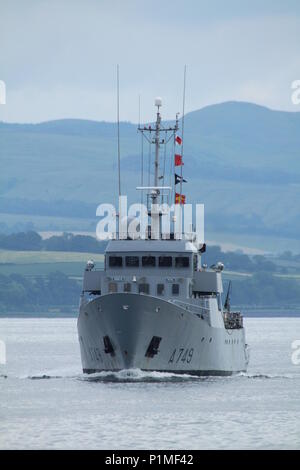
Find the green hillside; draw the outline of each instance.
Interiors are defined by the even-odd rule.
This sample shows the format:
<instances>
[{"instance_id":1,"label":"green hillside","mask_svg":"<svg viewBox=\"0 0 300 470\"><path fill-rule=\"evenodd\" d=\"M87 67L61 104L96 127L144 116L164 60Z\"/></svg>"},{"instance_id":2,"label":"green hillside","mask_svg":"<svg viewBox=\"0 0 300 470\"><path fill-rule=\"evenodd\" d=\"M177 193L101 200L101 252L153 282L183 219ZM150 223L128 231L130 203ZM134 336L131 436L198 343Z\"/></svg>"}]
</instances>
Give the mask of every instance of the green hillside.
<instances>
[{"instance_id":1,"label":"green hillside","mask_svg":"<svg viewBox=\"0 0 300 470\"><path fill-rule=\"evenodd\" d=\"M267 237L299 239L300 219L300 113L281 112L248 103L230 102L207 107L187 114L185 120L185 159L184 173L190 182L184 186L188 202L204 202L206 230L212 233L217 233L237 235L259 235ZM4 231L31 221L31 228L38 230L63 230L71 225L65 221L72 219L72 224L78 222L77 230L91 229L96 224L95 211L99 202L114 202L117 187L116 162L117 147L116 136L116 124L81 120L62 120L36 124L12 124L0 123L0 230ZM121 123L122 192L128 194L132 200L137 197L135 188L140 182L140 140L134 124Z\"/></svg>"}]
</instances>

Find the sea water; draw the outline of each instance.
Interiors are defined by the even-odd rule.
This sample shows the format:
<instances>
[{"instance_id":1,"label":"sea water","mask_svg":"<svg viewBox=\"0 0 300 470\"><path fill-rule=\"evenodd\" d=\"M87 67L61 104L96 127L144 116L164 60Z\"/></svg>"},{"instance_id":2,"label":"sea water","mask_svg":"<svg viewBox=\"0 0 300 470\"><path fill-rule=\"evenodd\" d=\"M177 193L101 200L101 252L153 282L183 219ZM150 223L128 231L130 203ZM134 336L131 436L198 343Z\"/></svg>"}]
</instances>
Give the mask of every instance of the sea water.
<instances>
[{"instance_id":1,"label":"sea water","mask_svg":"<svg viewBox=\"0 0 300 470\"><path fill-rule=\"evenodd\" d=\"M136 370L113 373L101 373L89 376L82 375L75 318L0 318L0 340L6 347L6 364L0 364L0 449L9 449L276 449L300 449L300 356L297 352L297 339L300 345L300 318L245 318L247 342L250 346L250 360L248 372L225 378L211 377L203 378L165 373L148 373Z\"/></svg>"}]
</instances>

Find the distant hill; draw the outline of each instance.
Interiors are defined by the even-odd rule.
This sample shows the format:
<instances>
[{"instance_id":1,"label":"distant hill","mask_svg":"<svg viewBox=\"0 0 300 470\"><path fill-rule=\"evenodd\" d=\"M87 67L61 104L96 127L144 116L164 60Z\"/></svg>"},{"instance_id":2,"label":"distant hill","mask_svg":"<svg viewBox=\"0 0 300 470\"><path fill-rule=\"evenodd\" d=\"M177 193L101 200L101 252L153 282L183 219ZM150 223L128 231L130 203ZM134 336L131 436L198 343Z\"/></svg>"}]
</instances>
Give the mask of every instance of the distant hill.
<instances>
[{"instance_id":1,"label":"distant hill","mask_svg":"<svg viewBox=\"0 0 300 470\"><path fill-rule=\"evenodd\" d=\"M213 231L262 234L279 237L299 238L300 222L300 113L275 111L249 103L229 102L206 107L187 114L185 118L184 171L189 183L184 186L188 201L205 202L206 228ZM0 214L28 214L77 218L92 217L99 202L114 202L117 187L116 166L117 144L115 123L100 122L70 119L65 119L37 124L16 124L0 123ZM121 126L122 190L129 193L131 199L136 198L135 186L140 183L141 142L134 124L123 122ZM144 145L144 166L147 167L148 146ZM167 159L171 156L171 147L168 152Z\"/></svg>"}]
</instances>

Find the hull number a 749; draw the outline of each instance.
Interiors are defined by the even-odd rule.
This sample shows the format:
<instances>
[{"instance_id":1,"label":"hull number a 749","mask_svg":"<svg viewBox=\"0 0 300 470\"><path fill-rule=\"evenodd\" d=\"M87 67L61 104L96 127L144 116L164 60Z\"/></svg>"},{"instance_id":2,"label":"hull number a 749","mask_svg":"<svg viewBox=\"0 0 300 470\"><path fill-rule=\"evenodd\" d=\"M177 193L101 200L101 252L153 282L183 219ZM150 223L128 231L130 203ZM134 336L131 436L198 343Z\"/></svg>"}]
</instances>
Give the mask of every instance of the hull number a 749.
<instances>
[{"instance_id":1,"label":"hull number a 749","mask_svg":"<svg viewBox=\"0 0 300 470\"><path fill-rule=\"evenodd\" d=\"M185 363L185 362L189 364L192 360L194 349L192 348L188 349L184 348L175 348L171 355L169 360L168 363L177 363L181 362Z\"/></svg>"}]
</instances>

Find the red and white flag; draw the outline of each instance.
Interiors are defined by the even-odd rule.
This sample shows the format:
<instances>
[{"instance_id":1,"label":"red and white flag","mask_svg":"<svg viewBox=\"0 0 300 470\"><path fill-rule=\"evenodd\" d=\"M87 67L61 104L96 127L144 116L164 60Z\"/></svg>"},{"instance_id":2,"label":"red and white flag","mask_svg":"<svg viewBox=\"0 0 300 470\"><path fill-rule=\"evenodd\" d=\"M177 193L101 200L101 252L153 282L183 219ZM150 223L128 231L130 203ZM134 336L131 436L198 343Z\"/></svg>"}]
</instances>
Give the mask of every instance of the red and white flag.
<instances>
[{"instance_id":1,"label":"red and white flag","mask_svg":"<svg viewBox=\"0 0 300 470\"><path fill-rule=\"evenodd\" d=\"M175 140L178 145L181 145L182 144L182 140L181 137L177 136L176 135Z\"/></svg>"}]
</instances>

